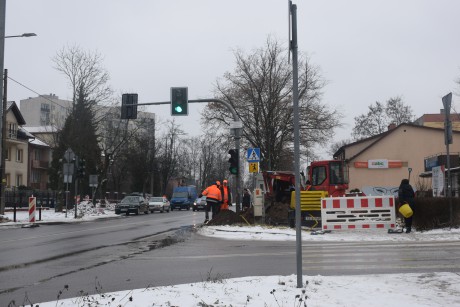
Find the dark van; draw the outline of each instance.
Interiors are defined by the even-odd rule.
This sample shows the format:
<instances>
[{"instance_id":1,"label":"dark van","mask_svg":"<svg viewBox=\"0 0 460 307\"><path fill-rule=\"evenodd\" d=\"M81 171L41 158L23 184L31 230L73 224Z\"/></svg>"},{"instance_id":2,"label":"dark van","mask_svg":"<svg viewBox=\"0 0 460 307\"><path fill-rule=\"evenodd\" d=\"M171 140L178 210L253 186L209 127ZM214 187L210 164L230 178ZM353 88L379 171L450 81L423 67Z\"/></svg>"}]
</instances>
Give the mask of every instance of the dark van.
<instances>
[{"instance_id":1,"label":"dark van","mask_svg":"<svg viewBox=\"0 0 460 307\"><path fill-rule=\"evenodd\" d=\"M198 196L197 191L195 186L179 186L181 187L176 187L173 191L173 193L172 197L170 201L170 205L171 211L172 211L176 209L181 210L181 209L190 210L190 208L192 208L194 202L197 197Z\"/></svg>"}]
</instances>

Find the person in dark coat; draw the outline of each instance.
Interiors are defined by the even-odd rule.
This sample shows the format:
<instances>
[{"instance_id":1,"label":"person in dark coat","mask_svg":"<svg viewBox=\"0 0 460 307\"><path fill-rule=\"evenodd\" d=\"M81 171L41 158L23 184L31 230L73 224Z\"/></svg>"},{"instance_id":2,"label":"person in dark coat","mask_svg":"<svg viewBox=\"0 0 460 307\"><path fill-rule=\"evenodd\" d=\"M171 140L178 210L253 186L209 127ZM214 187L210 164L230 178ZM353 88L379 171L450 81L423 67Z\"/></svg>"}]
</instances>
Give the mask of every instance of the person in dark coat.
<instances>
[{"instance_id":1,"label":"person in dark coat","mask_svg":"<svg viewBox=\"0 0 460 307\"><path fill-rule=\"evenodd\" d=\"M242 207L243 211L248 210L251 204L251 197L249 193L248 189L245 188L244 190L242 202Z\"/></svg>"},{"instance_id":2,"label":"person in dark coat","mask_svg":"<svg viewBox=\"0 0 460 307\"><path fill-rule=\"evenodd\" d=\"M414 201L415 193L412 187L409 183L409 179L402 179L400 186L399 185L398 196L400 205L402 205L406 203L410 206L413 212L415 212L415 205ZM407 218L405 218L406 232L406 233L410 233L411 231L413 215L411 217Z\"/></svg>"}]
</instances>

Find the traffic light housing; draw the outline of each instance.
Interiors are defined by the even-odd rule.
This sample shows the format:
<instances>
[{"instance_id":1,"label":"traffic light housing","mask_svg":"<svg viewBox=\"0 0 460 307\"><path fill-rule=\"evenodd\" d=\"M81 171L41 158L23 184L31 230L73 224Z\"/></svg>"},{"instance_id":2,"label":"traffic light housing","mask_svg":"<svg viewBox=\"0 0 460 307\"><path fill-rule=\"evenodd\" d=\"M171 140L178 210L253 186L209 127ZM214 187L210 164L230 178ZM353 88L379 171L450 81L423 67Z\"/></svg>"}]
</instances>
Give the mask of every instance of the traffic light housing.
<instances>
[{"instance_id":1,"label":"traffic light housing","mask_svg":"<svg viewBox=\"0 0 460 307\"><path fill-rule=\"evenodd\" d=\"M186 87L171 87L171 115L173 116L177 116L188 115L188 88Z\"/></svg>"},{"instance_id":2,"label":"traffic light housing","mask_svg":"<svg viewBox=\"0 0 460 307\"><path fill-rule=\"evenodd\" d=\"M230 156L229 160L228 161L230 164L229 170L231 174L236 175L238 174L239 170L239 157L238 153L236 149L230 149L228 152Z\"/></svg>"},{"instance_id":3,"label":"traffic light housing","mask_svg":"<svg viewBox=\"0 0 460 307\"><path fill-rule=\"evenodd\" d=\"M86 168L85 163L86 163L85 159L79 159L78 164L78 176L79 178L83 178L85 175Z\"/></svg>"},{"instance_id":4,"label":"traffic light housing","mask_svg":"<svg viewBox=\"0 0 460 307\"><path fill-rule=\"evenodd\" d=\"M121 118L122 119L137 119L137 110L138 98L138 94L123 94L122 97Z\"/></svg>"}]
</instances>

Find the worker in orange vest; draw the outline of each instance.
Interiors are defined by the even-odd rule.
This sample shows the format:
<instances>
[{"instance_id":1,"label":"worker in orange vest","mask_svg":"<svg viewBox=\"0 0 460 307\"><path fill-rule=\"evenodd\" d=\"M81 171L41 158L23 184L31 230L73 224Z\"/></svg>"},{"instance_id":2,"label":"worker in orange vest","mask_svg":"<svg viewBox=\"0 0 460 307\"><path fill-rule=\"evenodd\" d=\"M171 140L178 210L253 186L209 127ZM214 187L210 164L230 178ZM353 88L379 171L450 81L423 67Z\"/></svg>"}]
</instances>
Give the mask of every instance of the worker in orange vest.
<instances>
[{"instance_id":1,"label":"worker in orange vest","mask_svg":"<svg viewBox=\"0 0 460 307\"><path fill-rule=\"evenodd\" d=\"M216 182L216 183L208 187L201 193L200 197L202 196L206 196L205 222L205 223L209 221L209 211L212 211L212 217L213 219L218 212L219 211L222 200L222 195L221 191L219 187L221 182L217 181Z\"/></svg>"},{"instance_id":2,"label":"worker in orange vest","mask_svg":"<svg viewBox=\"0 0 460 307\"><path fill-rule=\"evenodd\" d=\"M228 182L225 178L223 181L222 189L221 187L222 193L222 198L223 200L221 205L220 210L228 210L229 208L229 204L231 204L231 196L230 187L228 186Z\"/></svg>"}]
</instances>

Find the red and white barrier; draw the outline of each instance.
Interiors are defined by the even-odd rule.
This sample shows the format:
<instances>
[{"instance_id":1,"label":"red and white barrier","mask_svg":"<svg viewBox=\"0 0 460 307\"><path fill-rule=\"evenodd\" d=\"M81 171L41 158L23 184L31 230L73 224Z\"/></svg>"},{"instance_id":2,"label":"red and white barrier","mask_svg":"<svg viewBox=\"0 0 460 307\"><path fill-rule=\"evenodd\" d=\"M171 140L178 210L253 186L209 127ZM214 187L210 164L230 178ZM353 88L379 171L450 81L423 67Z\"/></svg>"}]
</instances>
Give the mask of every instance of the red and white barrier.
<instances>
[{"instance_id":1,"label":"red and white barrier","mask_svg":"<svg viewBox=\"0 0 460 307\"><path fill-rule=\"evenodd\" d=\"M33 223L34 221L35 223L36 207L36 197L29 197L29 222Z\"/></svg>"},{"instance_id":2,"label":"red and white barrier","mask_svg":"<svg viewBox=\"0 0 460 307\"><path fill-rule=\"evenodd\" d=\"M322 229L327 230L367 229L375 229L379 228L384 229L395 228L395 200L393 196L367 196L365 197L335 197L323 198L321 201L321 213Z\"/></svg>"}]
</instances>

